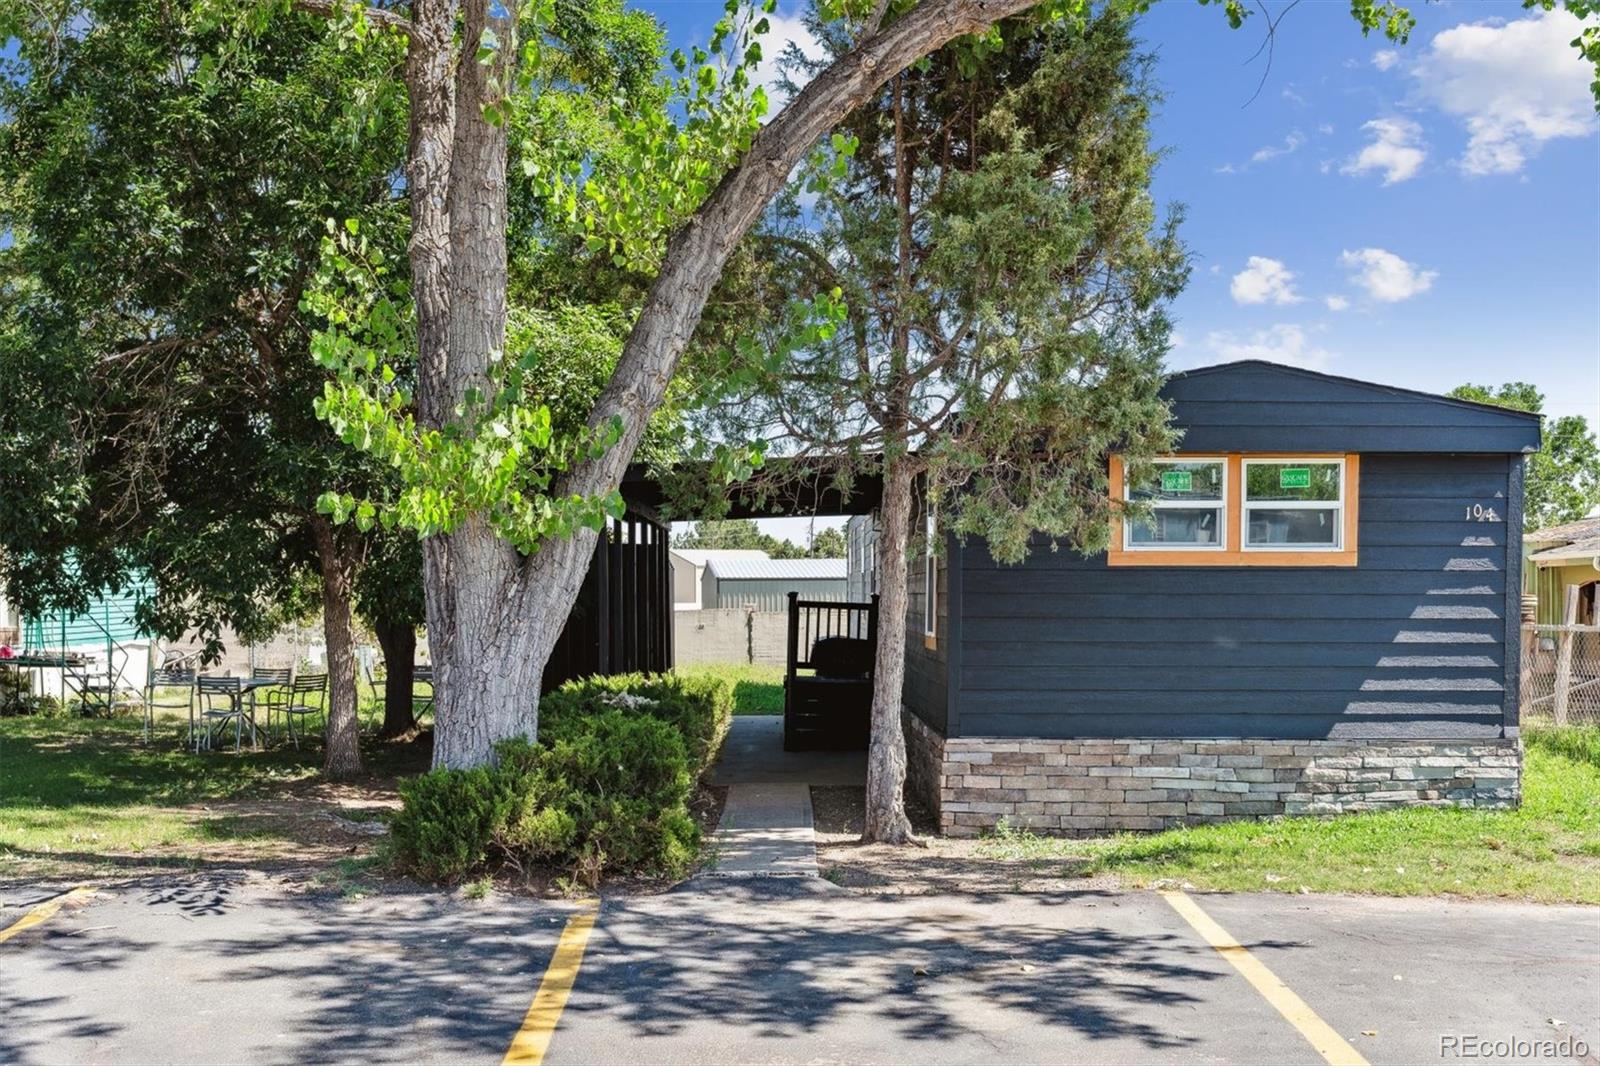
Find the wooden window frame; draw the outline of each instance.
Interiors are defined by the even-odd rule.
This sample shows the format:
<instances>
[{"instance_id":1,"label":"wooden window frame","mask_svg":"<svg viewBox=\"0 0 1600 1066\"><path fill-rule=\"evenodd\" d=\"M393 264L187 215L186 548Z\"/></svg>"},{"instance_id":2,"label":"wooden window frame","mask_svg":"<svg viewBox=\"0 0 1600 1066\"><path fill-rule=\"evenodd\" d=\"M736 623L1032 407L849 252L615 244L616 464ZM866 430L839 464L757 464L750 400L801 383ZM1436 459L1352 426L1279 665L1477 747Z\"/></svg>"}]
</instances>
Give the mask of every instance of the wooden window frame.
<instances>
[{"instance_id":1,"label":"wooden window frame","mask_svg":"<svg viewBox=\"0 0 1600 1066\"><path fill-rule=\"evenodd\" d=\"M1127 549L1121 515L1114 516L1107 562L1111 567L1354 567L1358 565L1360 457L1357 453L1302 453L1297 452L1225 452L1225 549ZM1339 549L1248 549L1244 548L1243 464L1246 459L1254 461L1343 460L1343 528ZM1124 468L1119 455L1110 459L1109 495L1118 509L1125 498ZM1220 456L1214 453L1188 455L1180 453L1159 458L1177 460L1214 460Z\"/></svg>"}]
</instances>

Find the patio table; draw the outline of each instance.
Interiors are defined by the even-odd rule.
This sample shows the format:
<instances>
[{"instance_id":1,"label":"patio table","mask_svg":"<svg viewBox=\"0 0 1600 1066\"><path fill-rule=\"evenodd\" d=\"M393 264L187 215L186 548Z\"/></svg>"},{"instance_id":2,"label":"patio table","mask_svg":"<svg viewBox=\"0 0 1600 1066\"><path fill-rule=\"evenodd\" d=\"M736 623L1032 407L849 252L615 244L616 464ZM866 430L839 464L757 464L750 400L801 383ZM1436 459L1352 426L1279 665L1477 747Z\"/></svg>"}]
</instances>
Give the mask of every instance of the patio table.
<instances>
[{"instance_id":1,"label":"patio table","mask_svg":"<svg viewBox=\"0 0 1600 1066\"><path fill-rule=\"evenodd\" d=\"M239 679L239 684L222 691L212 692L207 695L214 696L225 695L230 699L231 711L236 714L242 714L248 722L252 746L259 746L257 725L254 717L255 705L254 693L259 689L280 685L280 681L264 678ZM250 696L249 710L245 713L242 708L243 700L246 695ZM195 734L195 711L191 708L191 735Z\"/></svg>"}]
</instances>

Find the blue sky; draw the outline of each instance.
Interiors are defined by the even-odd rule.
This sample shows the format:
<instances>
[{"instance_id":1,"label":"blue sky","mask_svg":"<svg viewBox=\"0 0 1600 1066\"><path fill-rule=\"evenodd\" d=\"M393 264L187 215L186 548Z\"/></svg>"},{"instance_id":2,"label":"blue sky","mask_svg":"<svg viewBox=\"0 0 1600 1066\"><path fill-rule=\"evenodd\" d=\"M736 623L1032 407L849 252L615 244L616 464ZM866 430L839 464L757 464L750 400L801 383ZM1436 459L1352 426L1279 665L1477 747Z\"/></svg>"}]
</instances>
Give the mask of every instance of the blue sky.
<instances>
[{"instance_id":1,"label":"blue sky","mask_svg":"<svg viewBox=\"0 0 1600 1066\"><path fill-rule=\"evenodd\" d=\"M1162 0L1141 22L1141 35L1158 58L1155 79L1168 97L1154 124L1154 141L1169 152L1156 180L1157 199L1188 205L1184 238L1195 256L1194 279L1175 307L1174 370L1250 356L1429 391L1444 391L1459 383L1528 380L1544 390L1549 415L1581 414L1600 426L1600 136L1584 66L1567 43L1577 32L1569 16L1526 13L1517 0L1455 0L1411 5L1420 22L1408 46L1361 37L1343 0L1303 0L1281 21L1270 72L1255 54L1262 39L1261 16L1232 32L1217 9L1189 0ZM704 41L722 10L720 0L633 0L662 19L675 46ZM798 0L781 0L768 55L800 32ZM783 520L773 531L804 540L803 520Z\"/></svg>"},{"instance_id":2,"label":"blue sky","mask_svg":"<svg viewBox=\"0 0 1600 1066\"><path fill-rule=\"evenodd\" d=\"M1600 138L1584 65L1566 44L1576 33L1568 16L1530 15L1514 2L1414 3L1419 28L1404 48L1361 37L1344 0L1307 0L1288 13L1279 28L1271 70L1250 58L1263 40L1260 16L1231 32L1218 9L1189 0L1163 0L1141 21L1141 35L1158 58L1155 77L1167 97L1152 133L1169 154L1156 180L1158 200L1188 205L1184 238L1195 256L1194 279L1176 306L1174 369L1254 356L1430 391L1444 391L1464 381L1530 380L1544 389L1549 414L1579 413L1600 424ZM675 45L704 40L722 5L700 0L642 0L666 25ZM776 37L802 32L793 18L779 18ZM780 4L779 15L793 16L800 8Z\"/></svg>"}]
</instances>

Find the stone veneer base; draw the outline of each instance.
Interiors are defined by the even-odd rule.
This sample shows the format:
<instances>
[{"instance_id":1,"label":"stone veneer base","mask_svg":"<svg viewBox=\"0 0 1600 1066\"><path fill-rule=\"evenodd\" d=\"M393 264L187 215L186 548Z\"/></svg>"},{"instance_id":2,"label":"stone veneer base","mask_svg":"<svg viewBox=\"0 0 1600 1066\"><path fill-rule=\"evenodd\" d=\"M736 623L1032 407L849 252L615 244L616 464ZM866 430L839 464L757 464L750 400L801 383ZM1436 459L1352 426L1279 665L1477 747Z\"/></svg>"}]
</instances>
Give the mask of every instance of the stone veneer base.
<instances>
[{"instance_id":1,"label":"stone veneer base","mask_svg":"<svg viewBox=\"0 0 1600 1066\"><path fill-rule=\"evenodd\" d=\"M1087 834L1123 830L1149 830L1250 817L1337 814L1408 806L1510 808L1520 803L1522 748L1519 739L1427 740L1088 739L1064 740L968 737L945 739L910 712L903 715L908 757L907 788L935 813L943 835L974 836L1000 822L1044 832Z\"/></svg>"}]
</instances>

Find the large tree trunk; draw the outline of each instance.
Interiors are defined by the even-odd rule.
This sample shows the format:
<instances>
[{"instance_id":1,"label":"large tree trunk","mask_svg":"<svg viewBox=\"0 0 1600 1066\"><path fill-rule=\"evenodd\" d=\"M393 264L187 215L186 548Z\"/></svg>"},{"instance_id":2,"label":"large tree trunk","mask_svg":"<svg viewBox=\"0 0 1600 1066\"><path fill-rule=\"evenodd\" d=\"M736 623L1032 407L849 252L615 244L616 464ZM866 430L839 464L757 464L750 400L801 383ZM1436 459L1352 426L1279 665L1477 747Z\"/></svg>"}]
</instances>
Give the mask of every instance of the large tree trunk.
<instances>
[{"instance_id":1,"label":"large tree trunk","mask_svg":"<svg viewBox=\"0 0 1600 1066\"><path fill-rule=\"evenodd\" d=\"M380 735L387 738L399 737L409 733L416 725L414 706L414 663L416 644L415 628L410 623L377 622L373 627L385 662L384 717Z\"/></svg>"},{"instance_id":2,"label":"large tree trunk","mask_svg":"<svg viewBox=\"0 0 1600 1066\"><path fill-rule=\"evenodd\" d=\"M863 842L903 843L911 838L911 826L905 813L903 797L907 763L902 720L902 692L905 664L908 605L907 543L911 514L912 469L905 459L890 459L887 464L877 543L879 554L879 616L867 775Z\"/></svg>"},{"instance_id":3,"label":"large tree trunk","mask_svg":"<svg viewBox=\"0 0 1600 1066\"><path fill-rule=\"evenodd\" d=\"M426 427L446 424L470 385L483 386L491 354L503 345L505 320L505 129L483 123L480 110L491 74L510 85L507 57L515 55L515 9L465 0L459 44L453 44L455 0L414 0L406 76L413 117L407 167L413 226L410 255L418 318L420 418ZM597 497L617 489L651 415L659 406L707 301L732 251L816 141L900 69L949 41L1030 7L1038 0L927 0L885 28L868 32L858 46L812 81L758 134L750 151L669 243L660 270L589 424L599 429L620 415L623 439L597 459L577 463L552 492ZM489 761L496 740L536 733L540 679L590 563L597 533L547 540L533 556L520 557L476 515L447 535L430 537L424 546L428 629L436 679L435 766L471 766ZM485 23L492 23L501 46L491 64L474 62Z\"/></svg>"},{"instance_id":4,"label":"large tree trunk","mask_svg":"<svg viewBox=\"0 0 1600 1066\"><path fill-rule=\"evenodd\" d=\"M908 373L911 336L909 323L912 267L911 179L914 166L906 142L904 122L904 73L897 73L893 84L894 168L898 221L896 298L890 312L889 391L885 407L884 498L880 507L880 601L867 779L863 842L905 843L912 835L904 807L906 753L902 721L902 706L908 602L907 545L909 540L913 463L905 453L913 385Z\"/></svg>"},{"instance_id":5,"label":"large tree trunk","mask_svg":"<svg viewBox=\"0 0 1600 1066\"><path fill-rule=\"evenodd\" d=\"M429 538L424 547L430 652L435 671L435 767L468 767L492 761L494 742L516 736L535 737L542 672L585 570L568 564L575 543L592 552L595 534L572 538L525 558L497 535L483 515L471 515L449 534ZM453 140L450 147L448 319L442 377L423 381L434 400L424 411L430 424L441 424L473 389L490 395L490 367L504 349L506 328L507 128L484 120L482 105L496 93L492 80L509 83L509 58L516 53L515 14L483 0L464 3L460 62L455 71ZM492 27L499 42L494 60L474 62L486 27ZM552 599L566 599L566 606L548 606Z\"/></svg>"},{"instance_id":6,"label":"large tree trunk","mask_svg":"<svg viewBox=\"0 0 1600 1066\"><path fill-rule=\"evenodd\" d=\"M357 710L356 666L354 651L352 567L342 552L330 521L321 514L311 520L321 568L325 639L327 648L329 681L325 743L324 773L329 779L342 780L359 775L362 771Z\"/></svg>"},{"instance_id":7,"label":"large tree trunk","mask_svg":"<svg viewBox=\"0 0 1600 1066\"><path fill-rule=\"evenodd\" d=\"M442 582L428 584L431 627L436 604L448 608L454 624L430 628L430 652L435 670L435 767L470 767L491 761L495 742L519 735L536 739L542 675L592 557L597 534L587 530L547 544L535 555L523 559L483 529L468 541L457 531L439 554L451 568Z\"/></svg>"}]
</instances>

